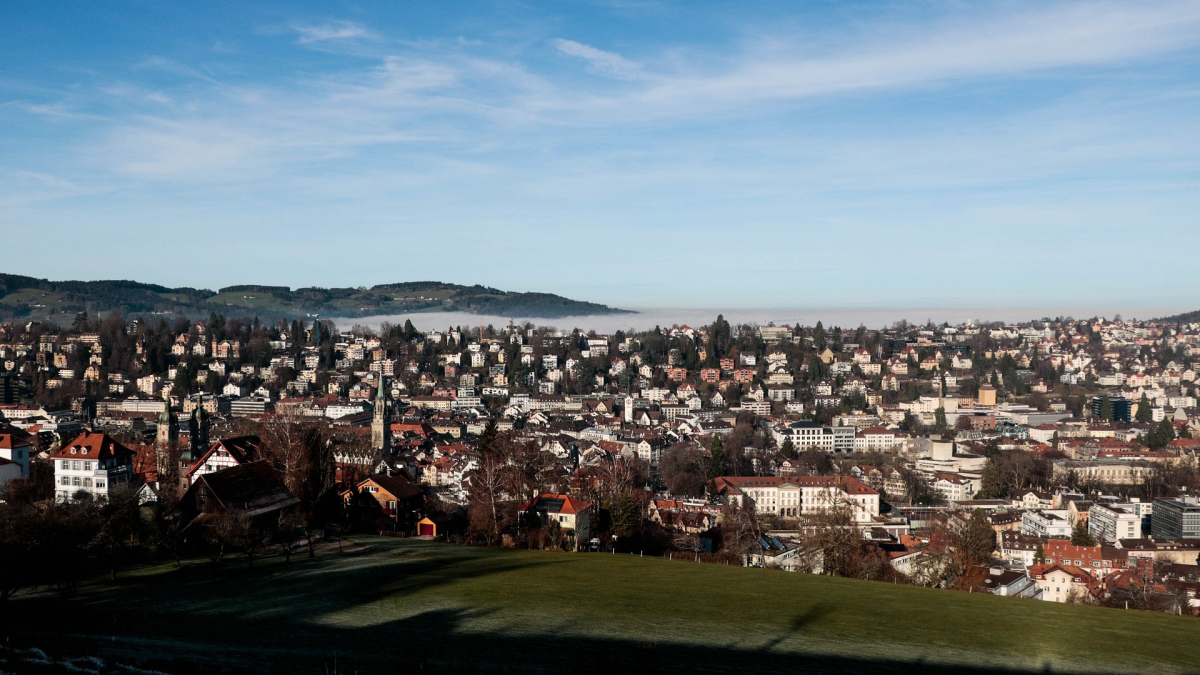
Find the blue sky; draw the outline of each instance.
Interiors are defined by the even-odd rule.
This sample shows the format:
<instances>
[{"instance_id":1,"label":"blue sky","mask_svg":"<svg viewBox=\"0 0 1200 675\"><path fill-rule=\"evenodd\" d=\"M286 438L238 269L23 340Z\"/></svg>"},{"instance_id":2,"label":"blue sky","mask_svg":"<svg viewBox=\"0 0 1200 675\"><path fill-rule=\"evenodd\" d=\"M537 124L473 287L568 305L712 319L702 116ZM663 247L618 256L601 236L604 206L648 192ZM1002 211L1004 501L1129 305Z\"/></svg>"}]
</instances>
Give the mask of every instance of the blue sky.
<instances>
[{"instance_id":1,"label":"blue sky","mask_svg":"<svg viewBox=\"0 0 1200 675\"><path fill-rule=\"evenodd\" d=\"M429 279L552 292L624 306L942 306L961 307L1200 306L1200 263L1200 3L908 2L673 3L612 0L598 2L4 3L0 9L0 270L51 278L121 278L214 288L225 284L358 285Z\"/></svg>"}]
</instances>

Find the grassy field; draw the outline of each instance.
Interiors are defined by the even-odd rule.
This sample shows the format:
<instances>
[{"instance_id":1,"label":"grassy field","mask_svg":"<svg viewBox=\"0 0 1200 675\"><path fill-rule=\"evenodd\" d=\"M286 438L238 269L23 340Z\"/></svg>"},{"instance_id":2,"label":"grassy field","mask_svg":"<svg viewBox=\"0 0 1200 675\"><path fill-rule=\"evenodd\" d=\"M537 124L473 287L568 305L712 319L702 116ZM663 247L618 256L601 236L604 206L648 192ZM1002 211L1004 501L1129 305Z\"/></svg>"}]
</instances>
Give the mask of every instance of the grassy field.
<instances>
[{"instance_id":1,"label":"grassy field","mask_svg":"<svg viewBox=\"0 0 1200 675\"><path fill-rule=\"evenodd\" d=\"M1156 614L1082 607L786 573L603 554L565 554L459 547L423 541L362 537L339 553L335 547L314 559L266 560L249 570L243 561L193 565L179 572L166 565L127 573L115 583L96 583L68 602L47 596L18 598L2 609L12 643L137 664L171 673L242 672L325 673L335 666L342 673L575 672L989 672L1200 672L1200 620Z\"/></svg>"}]
</instances>

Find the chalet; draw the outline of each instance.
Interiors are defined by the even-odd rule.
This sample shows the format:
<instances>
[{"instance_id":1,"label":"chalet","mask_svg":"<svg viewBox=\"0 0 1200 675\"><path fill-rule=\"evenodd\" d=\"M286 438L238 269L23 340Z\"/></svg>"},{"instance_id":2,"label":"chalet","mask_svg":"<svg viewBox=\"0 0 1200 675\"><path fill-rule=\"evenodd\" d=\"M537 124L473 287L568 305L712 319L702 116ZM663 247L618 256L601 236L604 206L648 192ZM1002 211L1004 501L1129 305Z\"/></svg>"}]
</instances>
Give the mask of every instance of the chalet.
<instances>
[{"instance_id":1,"label":"chalet","mask_svg":"<svg viewBox=\"0 0 1200 675\"><path fill-rule=\"evenodd\" d=\"M198 477L207 474L249 463L260 457L262 446L258 436L249 435L223 439L213 443L210 447L190 468L185 475L189 485L195 482Z\"/></svg>"},{"instance_id":2,"label":"chalet","mask_svg":"<svg viewBox=\"0 0 1200 675\"><path fill-rule=\"evenodd\" d=\"M247 519L263 529L272 529L277 525L279 516L300 502L286 486L269 463L265 461L257 461L198 476L181 499L176 515L185 523L185 529L208 528L220 515L230 515Z\"/></svg>"},{"instance_id":3,"label":"chalet","mask_svg":"<svg viewBox=\"0 0 1200 675\"><path fill-rule=\"evenodd\" d=\"M352 489L342 493L343 500L352 519L362 522L374 522L381 517L387 519L395 528L406 532L415 531L416 525L423 513L425 492L422 488L400 475L377 474L361 481Z\"/></svg>"}]
</instances>

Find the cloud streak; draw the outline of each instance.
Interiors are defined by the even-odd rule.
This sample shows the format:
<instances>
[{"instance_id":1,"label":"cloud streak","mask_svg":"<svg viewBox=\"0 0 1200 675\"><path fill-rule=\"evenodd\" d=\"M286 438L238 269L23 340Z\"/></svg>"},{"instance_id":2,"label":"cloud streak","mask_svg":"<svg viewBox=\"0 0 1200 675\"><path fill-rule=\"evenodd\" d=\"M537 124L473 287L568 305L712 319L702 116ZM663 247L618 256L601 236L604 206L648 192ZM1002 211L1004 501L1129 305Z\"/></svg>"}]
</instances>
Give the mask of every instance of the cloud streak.
<instances>
[{"instance_id":1,"label":"cloud streak","mask_svg":"<svg viewBox=\"0 0 1200 675\"><path fill-rule=\"evenodd\" d=\"M588 63L588 69L595 73L621 79L633 79L641 75L642 69L640 65L623 57L619 54L603 50L571 40L559 38L552 41L556 48L562 54L582 59Z\"/></svg>"},{"instance_id":2,"label":"cloud streak","mask_svg":"<svg viewBox=\"0 0 1200 675\"><path fill-rule=\"evenodd\" d=\"M289 27L299 35L298 40L299 44L310 44L333 41L349 40L359 38L376 38L377 36L360 23L348 21L336 21L318 25L293 24Z\"/></svg>"}]
</instances>

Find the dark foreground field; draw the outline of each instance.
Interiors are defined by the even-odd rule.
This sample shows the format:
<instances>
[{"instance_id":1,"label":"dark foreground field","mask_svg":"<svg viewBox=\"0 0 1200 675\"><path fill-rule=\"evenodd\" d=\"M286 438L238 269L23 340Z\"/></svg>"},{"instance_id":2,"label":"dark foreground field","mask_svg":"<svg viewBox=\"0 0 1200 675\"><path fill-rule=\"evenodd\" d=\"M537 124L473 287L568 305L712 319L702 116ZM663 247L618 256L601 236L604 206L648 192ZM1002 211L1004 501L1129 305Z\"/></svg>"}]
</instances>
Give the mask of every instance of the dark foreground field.
<instances>
[{"instance_id":1,"label":"dark foreground field","mask_svg":"<svg viewBox=\"0 0 1200 675\"><path fill-rule=\"evenodd\" d=\"M177 674L224 672L339 673L607 672L618 673L837 673L1200 672L1200 621L1167 615L1082 607L775 572L599 554L575 555L460 547L419 541L364 537L341 553L335 548L311 559L261 561L248 571L244 561L192 565L179 572L169 565L126 574L116 582L89 586L68 602L49 596L22 597L0 606L9 649L38 647L52 657L98 657L112 673L117 663Z\"/></svg>"}]
</instances>

